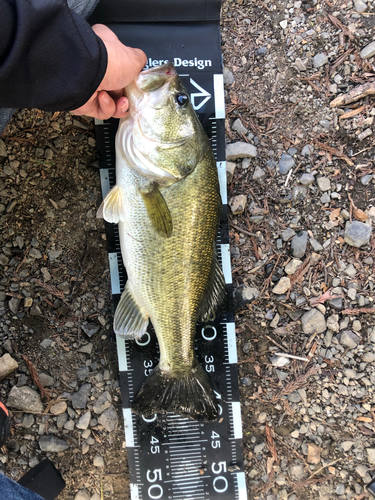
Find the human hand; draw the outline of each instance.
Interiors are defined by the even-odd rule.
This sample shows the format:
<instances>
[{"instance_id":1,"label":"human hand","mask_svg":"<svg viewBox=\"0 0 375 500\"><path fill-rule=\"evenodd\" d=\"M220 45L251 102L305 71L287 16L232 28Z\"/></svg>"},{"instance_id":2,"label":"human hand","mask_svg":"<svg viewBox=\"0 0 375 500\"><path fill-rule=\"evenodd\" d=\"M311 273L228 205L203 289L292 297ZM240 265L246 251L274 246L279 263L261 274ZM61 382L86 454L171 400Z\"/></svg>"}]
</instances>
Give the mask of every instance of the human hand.
<instances>
[{"instance_id":1,"label":"human hand","mask_svg":"<svg viewBox=\"0 0 375 500\"><path fill-rule=\"evenodd\" d=\"M123 118L127 113L129 105L128 101L125 95L125 86L134 80L146 63L147 59L145 53L140 49L136 49L123 45L113 31L104 25L96 24L92 28L97 35L101 38L106 48L108 61L107 65L107 69L103 79L93 96L81 107L70 112L75 115L85 115L104 120L112 117L117 118Z\"/></svg>"}]
</instances>

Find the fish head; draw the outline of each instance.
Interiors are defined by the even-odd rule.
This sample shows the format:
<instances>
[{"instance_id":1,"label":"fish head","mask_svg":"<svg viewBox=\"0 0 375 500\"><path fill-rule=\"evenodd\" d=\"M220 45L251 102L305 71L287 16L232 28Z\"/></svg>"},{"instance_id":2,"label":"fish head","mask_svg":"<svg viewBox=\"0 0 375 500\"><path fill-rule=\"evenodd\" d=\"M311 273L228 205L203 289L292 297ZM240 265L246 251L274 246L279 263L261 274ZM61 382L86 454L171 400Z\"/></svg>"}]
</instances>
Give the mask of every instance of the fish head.
<instances>
[{"instance_id":1,"label":"fish head","mask_svg":"<svg viewBox=\"0 0 375 500\"><path fill-rule=\"evenodd\" d=\"M142 164L143 173L151 177L162 185L168 185L181 179L193 171L195 167L202 158L208 140L191 104L189 96L180 79L173 65L169 63L162 66L151 68L140 73L136 80L126 87L126 94L129 101L129 114L123 121L127 123L128 135L127 145L124 144L125 155L130 152L134 163Z\"/></svg>"}]
</instances>

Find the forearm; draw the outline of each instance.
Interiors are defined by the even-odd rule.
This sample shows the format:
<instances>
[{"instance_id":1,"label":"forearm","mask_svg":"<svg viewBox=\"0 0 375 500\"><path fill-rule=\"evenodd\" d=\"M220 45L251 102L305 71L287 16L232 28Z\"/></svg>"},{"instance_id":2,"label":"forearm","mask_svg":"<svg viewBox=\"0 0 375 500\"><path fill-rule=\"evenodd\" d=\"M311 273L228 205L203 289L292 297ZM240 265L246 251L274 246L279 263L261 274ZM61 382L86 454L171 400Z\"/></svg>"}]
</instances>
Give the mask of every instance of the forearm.
<instances>
[{"instance_id":1,"label":"forearm","mask_svg":"<svg viewBox=\"0 0 375 500\"><path fill-rule=\"evenodd\" d=\"M107 66L107 52L103 43L86 22L68 8L65 0L0 0L0 9L2 20L2 34L0 38L0 107L26 107L30 108L35 107L47 111L72 110L80 107L95 93L105 74Z\"/></svg>"}]
</instances>

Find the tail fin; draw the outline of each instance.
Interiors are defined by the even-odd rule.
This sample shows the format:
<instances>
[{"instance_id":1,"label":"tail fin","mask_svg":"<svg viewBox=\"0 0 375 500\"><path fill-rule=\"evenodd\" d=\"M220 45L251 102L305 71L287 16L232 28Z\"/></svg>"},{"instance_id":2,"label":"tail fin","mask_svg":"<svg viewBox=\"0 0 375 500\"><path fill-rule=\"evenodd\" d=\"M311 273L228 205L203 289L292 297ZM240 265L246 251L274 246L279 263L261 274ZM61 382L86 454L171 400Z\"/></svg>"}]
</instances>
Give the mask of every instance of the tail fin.
<instances>
[{"instance_id":1,"label":"tail fin","mask_svg":"<svg viewBox=\"0 0 375 500\"><path fill-rule=\"evenodd\" d=\"M191 417L196 420L215 420L218 414L218 411L212 387L206 373L197 361L188 373L181 377L174 377L169 374L165 374L157 366L145 381L133 402L132 409L135 413L147 415L170 411Z\"/></svg>"}]
</instances>

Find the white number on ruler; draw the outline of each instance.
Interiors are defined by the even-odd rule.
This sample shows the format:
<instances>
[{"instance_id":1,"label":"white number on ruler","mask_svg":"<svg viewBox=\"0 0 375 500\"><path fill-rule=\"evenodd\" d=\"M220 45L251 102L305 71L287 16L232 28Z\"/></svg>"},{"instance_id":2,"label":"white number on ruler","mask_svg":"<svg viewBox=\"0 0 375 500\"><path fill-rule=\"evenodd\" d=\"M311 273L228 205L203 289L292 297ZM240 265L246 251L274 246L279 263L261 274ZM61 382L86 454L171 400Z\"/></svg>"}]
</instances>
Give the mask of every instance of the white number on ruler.
<instances>
[{"instance_id":1,"label":"white number on ruler","mask_svg":"<svg viewBox=\"0 0 375 500\"><path fill-rule=\"evenodd\" d=\"M218 476L214 478L213 482L213 486L214 490L218 493L223 493L227 490L228 486L228 482L226 478L223 476ZM220 474L227 471L227 469L226 462L222 461L217 464L216 463L212 463L211 469L214 474Z\"/></svg>"},{"instance_id":2,"label":"white number on ruler","mask_svg":"<svg viewBox=\"0 0 375 500\"><path fill-rule=\"evenodd\" d=\"M154 414L154 416L149 418L147 418L143 415L142 414L142 419L147 423L154 422L157 418L157 414Z\"/></svg>"},{"instance_id":3,"label":"white number on ruler","mask_svg":"<svg viewBox=\"0 0 375 500\"><path fill-rule=\"evenodd\" d=\"M144 332L146 333L141 337L147 336L146 340L142 342L141 343L141 339L135 339L135 342L140 346L145 346L150 343L151 337L149 333L148 332Z\"/></svg>"},{"instance_id":4,"label":"white number on ruler","mask_svg":"<svg viewBox=\"0 0 375 500\"><path fill-rule=\"evenodd\" d=\"M207 356L206 354L205 359L205 364L206 362L205 368L207 372L214 372L215 370L215 368L213 364L212 364L214 361L214 357L212 356Z\"/></svg>"},{"instance_id":5,"label":"white number on ruler","mask_svg":"<svg viewBox=\"0 0 375 500\"><path fill-rule=\"evenodd\" d=\"M163 494L163 488L158 484L152 484L148 489L148 494L149 498L157 500L158 499L162 498ZM157 481L162 481L162 474L161 469L154 469L153 471L149 470L148 470L146 475L147 481L151 483L155 483Z\"/></svg>"},{"instance_id":6,"label":"white number on ruler","mask_svg":"<svg viewBox=\"0 0 375 500\"><path fill-rule=\"evenodd\" d=\"M147 361L146 359L144 362L144 366L145 368L144 373L146 377L150 375L153 370L152 368L153 364L152 360Z\"/></svg>"},{"instance_id":7,"label":"white number on ruler","mask_svg":"<svg viewBox=\"0 0 375 500\"><path fill-rule=\"evenodd\" d=\"M212 448L216 449L221 447L220 436L219 434L213 431L212 430L211 439L212 439L211 444Z\"/></svg>"},{"instance_id":8,"label":"white number on ruler","mask_svg":"<svg viewBox=\"0 0 375 500\"><path fill-rule=\"evenodd\" d=\"M156 444L159 443L159 440L153 436L151 436L151 438L150 442L152 446L151 447L151 453L153 454L160 453L160 446Z\"/></svg>"},{"instance_id":9,"label":"white number on ruler","mask_svg":"<svg viewBox=\"0 0 375 500\"><path fill-rule=\"evenodd\" d=\"M217 331L215 327L211 325L206 325L208 326L203 327L201 333L203 338L208 341L211 341L215 339L217 335Z\"/></svg>"}]
</instances>

